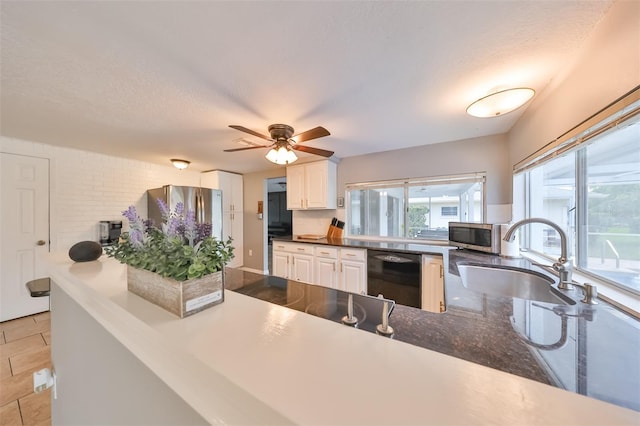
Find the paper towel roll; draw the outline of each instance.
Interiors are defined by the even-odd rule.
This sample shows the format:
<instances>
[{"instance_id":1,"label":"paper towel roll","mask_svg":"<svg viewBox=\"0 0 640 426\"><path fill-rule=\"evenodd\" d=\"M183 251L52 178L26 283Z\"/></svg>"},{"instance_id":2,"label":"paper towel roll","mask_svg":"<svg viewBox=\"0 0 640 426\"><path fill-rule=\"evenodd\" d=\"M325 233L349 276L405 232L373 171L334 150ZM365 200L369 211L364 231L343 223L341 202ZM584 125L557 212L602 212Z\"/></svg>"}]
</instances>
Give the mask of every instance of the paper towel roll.
<instances>
[{"instance_id":1,"label":"paper towel roll","mask_svg":"<svg viewBox=\"0 0 640 426\"><path fill-rule=\"evenodd\" d=\"M515 235L515 239L511 242L504 241L504 237L510 228L511 225L507 224L501 224L500 227L501 241L500 256L510 258L517 258L521 257L520 253L519 240L519 236L517 232Z\"/></svg>"}]
</instances>

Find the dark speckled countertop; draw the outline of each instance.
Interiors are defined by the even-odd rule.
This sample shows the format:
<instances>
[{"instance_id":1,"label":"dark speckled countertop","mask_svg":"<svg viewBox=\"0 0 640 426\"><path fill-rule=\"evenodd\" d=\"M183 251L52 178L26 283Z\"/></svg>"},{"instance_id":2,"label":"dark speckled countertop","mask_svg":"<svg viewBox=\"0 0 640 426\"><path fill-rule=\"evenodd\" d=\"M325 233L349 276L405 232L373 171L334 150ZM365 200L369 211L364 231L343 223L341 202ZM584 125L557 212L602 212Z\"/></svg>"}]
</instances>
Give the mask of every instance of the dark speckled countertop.
<instances>
[{"instance_id":1,"label":"dark speckled countertop","mask_svg":"<svg viewBox=\"0 0 640 426\"><path fill-rule=\"evenodd\" d=\"M445 243L433 245L404 243L383 243L345 239L336 241L287 239L276 240L357 248L443 255L446 308L445 313L433 313L397 304L390 317L390 324L395 330L394 339L500 370L640 411L640 321L602 301L594 307L580 302L581 294L580 290L564 291L565 295L577 302L573 305L563 306L508 297L503 297L471 291L464 287L458 273L457 264L463 261L470 261L520 267L551 275L545 269L534 266L526 259L510 259L454 248ZM231 279L238 287L240 281L249 282L265 278L260 275L244 272L244 276Z\"/></svg>"}]
</instances>

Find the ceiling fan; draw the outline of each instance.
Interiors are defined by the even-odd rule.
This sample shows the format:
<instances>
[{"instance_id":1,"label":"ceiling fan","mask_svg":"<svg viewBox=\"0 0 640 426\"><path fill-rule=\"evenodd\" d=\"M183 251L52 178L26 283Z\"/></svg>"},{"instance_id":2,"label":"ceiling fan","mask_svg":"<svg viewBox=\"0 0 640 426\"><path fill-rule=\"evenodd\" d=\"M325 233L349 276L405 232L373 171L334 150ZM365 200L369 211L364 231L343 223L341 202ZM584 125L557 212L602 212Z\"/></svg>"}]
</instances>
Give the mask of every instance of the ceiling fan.
<instances>
[{"instance_id":1,"label":"ceiling fan","mask_svg":"<svg viewBox=\"0 0 640 426\"><path fill-rule=\"evenodd\" d=\"M307 141L330 135L330 132L324 128L319 126L304 132L294 135L294 130L291 126L284 124L273 124L268 127L270 136L267 136L242 126L235 125L228 126L235 129L272 142L273 143L265 148L272 148L266 155L267 159L277 164L288 164L298 160L292 149L325 157L331 157L335 152L299 144ZM223 150L225 152L231 152L262 148L264 146L253 146L247 147Z\"/></svg>"}]
</instances>

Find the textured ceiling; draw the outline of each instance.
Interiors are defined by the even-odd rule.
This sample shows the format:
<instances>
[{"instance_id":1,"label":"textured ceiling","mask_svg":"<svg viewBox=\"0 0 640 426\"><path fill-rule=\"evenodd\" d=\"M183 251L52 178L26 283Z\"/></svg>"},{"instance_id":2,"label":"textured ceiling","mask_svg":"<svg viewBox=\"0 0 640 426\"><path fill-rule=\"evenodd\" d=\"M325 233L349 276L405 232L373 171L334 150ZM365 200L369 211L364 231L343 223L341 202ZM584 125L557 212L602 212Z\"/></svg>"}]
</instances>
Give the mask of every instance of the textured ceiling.
<instances>
[{"instance_id":1,"label":"textured ceiling","mask_svg":"<svg viewBox=\"0 0 640 426\"><path fill-rule=\"evenodd\" d=\"M1 1L0 6L1 42L0 133L7 136L166 164L173 157L189 159L196 170L220 168L244 173L276 167L265 160L266 149L223 154L222 149L241 147L232 141L241 137L261 141L227 127L231 123L266 134L269 123L288 123L299 132L321 125L333 134L305 144L334 151L339 158L362 154L507 132L526 108L498 118L480 119L465 115L467 105L494 90L510 86L530 86L540 93L570 62L610 6L610 1L550 1L301 2L178 2L119 2ZM320 158L302 153L300 158Z\"/></svg>"}]
</instances>

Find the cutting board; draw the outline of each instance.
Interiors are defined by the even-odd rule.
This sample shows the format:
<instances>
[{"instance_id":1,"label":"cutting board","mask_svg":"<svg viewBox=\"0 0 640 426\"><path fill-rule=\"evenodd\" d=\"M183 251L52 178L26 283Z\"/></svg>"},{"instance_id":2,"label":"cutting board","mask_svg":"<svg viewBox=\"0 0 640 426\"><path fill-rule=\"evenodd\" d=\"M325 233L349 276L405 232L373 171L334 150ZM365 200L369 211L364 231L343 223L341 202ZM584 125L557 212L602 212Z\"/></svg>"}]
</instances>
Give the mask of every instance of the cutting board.
<instances>
[{"instance_id":1,"label":"cutting board","mask_svg":"<svg viewBox=\"0 0 640 426\"><path fill-rule=\"evenodd\" d=\"M310 234L303 234L296 237L299 239L318 240L322 239L326 237L326 235Z\"/></svg>"}]
</instances>

